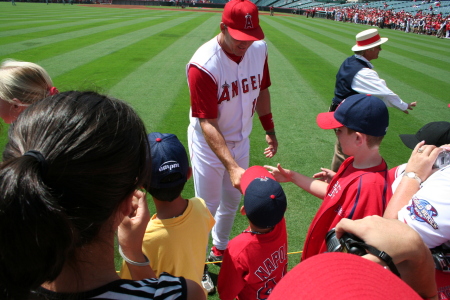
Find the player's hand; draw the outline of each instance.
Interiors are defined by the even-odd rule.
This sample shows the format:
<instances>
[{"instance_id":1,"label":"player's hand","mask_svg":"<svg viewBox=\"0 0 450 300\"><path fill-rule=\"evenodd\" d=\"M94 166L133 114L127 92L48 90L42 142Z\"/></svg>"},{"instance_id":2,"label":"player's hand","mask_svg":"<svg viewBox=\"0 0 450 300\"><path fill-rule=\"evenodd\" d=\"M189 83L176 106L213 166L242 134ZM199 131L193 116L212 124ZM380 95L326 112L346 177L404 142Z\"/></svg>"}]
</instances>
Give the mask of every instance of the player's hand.
<instances>
[{"instance_id":1,"label":"player's hand","mask_svg":"<svg viewBox=\"0 0 450 300\"><path fill-rule=\"evenodd\" d=\"M234 169L231 171L229 171L230 177L231 182L234 188L238 189L242 193L240 186L240 182L241 178L245 171L243 168L239 167Z\"/></svg>"},{"instance_id":2,"label":"player's hand","mask_svg":"<svg viewBox=\"0 0 450 300\"><path fill-rule=\"evenodd\" d=\"M280 164L277 164L277 167L270 166L266 165L264 167L273 175L277 182L291 182L292 180L292 171L282 168Z\"/></svg>"},{"instance_id":3,"label":"player's hand","mask_svg":"<svg viewBox=\"0 0 450 300\"><path fill-rule=\"evenodd\" d=\"M327 183L330 183L336 172L333 171L329 169L323 168L321 168L321 172L315 173L312 177Z\"/></svg>"},{"instance_id":4,"label":"player's hand","mask_svg":"<svg viewBox=\"0 0 450 300\"><path fill-rule=\"evenodd\" d=\"M417 104L417 102L412 102L408 104L407 110L402 111L407 114L409 113L408 110L413 110L413 109Z\"/></svg>"},{"instance_id":5,"label":"player's hand","mask_svg":"<svg viewBox=\"0 0 450 300\"><path fill-rule=\"evenodd\" d=\"M276 136L277 135L267 135L266 133L266 141L268 145L267 149L266 147L264 153L267 158L271 158L277 153L278 143Z\"/></svg>"},{"instance_id":6,"label":"player's hand","mask_svg":"<svg viewBox=\"0 0 450 300\"><path fill-rule=\"evenodd\" d=\"M405 173L410 172L414 172L424 182L433 172L432 166L436 160L439 153L443 151L444 148L439 148L433 145L425 145L425 141L421 141L423 142L418 143L412 152L405 169Z\"/></svg>"},{"instance_id":7,"label":"player's hand","mask_svg":"<svg viewBox=\"0 0 450 300\"><path fill-rule=\"evenodd\" d=\"M132 203L132 211L130 215L124 217L118 228L118 240L121 247L126 256L133 260L134 255L142 256L142 243L144 234L148 223L150 219L150 214L148 209L145 195L142 191L136 190L134 193Z\"/></svg>"}]
</instances>

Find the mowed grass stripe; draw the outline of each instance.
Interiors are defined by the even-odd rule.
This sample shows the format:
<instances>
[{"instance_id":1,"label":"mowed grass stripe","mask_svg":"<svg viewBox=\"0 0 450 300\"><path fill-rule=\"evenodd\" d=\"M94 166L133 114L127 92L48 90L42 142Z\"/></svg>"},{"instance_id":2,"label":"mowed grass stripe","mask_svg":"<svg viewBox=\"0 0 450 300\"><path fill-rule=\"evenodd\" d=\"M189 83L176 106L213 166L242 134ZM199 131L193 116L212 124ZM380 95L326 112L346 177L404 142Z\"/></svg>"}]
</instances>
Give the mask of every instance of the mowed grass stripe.
<instances>
[{"instance_id":1,"label":"mowed grass stripe","mask_svg":"<svg viewBox=\"0 0 450 300\"><path fill-rule=\"evenodd\" d=\"M38 45L42 43L48 44L54 42L76 37L82 37L94 33L103 31L109 29L115 29L121 26L125 26L137 24L146 20L150 20L153 18L159 18L164 17L164 12L163 15L154 13L155 16L143 15L141 16L145 18L127 18L127 20L122 19L98 19L94 22L88 18L82 21L77 22L78 26L68 27L68 26L58 29L54 29L31 34L34 39L30 39L30 34L16 35L2 41L0 39L0 44L4 44L7 42L9 45L4 49L0 49L0 55L20 51L34 45ZM27 43L23 43L24 40L28 41Z\"/></svg>"},{"instance_id":2,"label":"mowed grass stripe","mask_svg":"<svg viewBox=\"0 0 450 300\"><path fill-rule=\"evenodd\" d=\"M112 20L107 22L103 22L74 27L69 30L65 29L58 30L58 32L53 31L45 32L41 32L40 37L32 38L28 35L13 38L8 40L13 40L13 43L4 44L0 51L0 56L4 56L13 53L32 51L42 51L38 48L45 46L51 45L56 50L61 50L56 43L60 43L69 40L76 39L82 43L87 36L91 36L97 33L101 33L105 32L107 34L108 30L113 31L120 31L122 27L131 26L135 26L140 23L147 21L138 19L123 22L116 20ZM56 54L53 51L49 54ZM153 18L147 18L150 20ZM32 37L35 37L34 33Z\"/></svg>"},{"instance_id":3,"label":"mowed grass stripe","mask_svg":"<svg viewBox=\"0 0 450 300\"><path fill-rule=\"evenodd\" d=\"M29 27L25 29L15 29L4 31L0 31L0 37L10 37L10 41L11 40L15 42L23 40L28 38L32 36L36 37L40 37L67 32L73 30L77 30L89 27L100 25L104 22L108 23L110 22L112 23L116 21L114 20L83 19L85 20L73 20L73 22L67 21L63 21L50 25L48 25L46 21L39 26L39 24L34 24L33 27Z\"/></svg>"},{"instance_id":4,"label":"mowed grass stripe","mask_svg":"<svg viewBox=\"0 0 450 300\"><path fill-rule=\"evenodd\" d=\"M319 32L324 33L329 41L336 41L345 46L350 51L351 47L355 42L355 35L360 32L366 29L377 28L381 36L389 38L387 50L391 46L409 51L446 62L449 62L448 54L450 54L448 46L448 41L443 40L439 40L434 37L428 36L420 36L413 34L407 34L401 31L382 29L373 26L352 24L332 21L324 19L284 18L288 22L297 22L303 27L307 28L313 32ZM304 24L309 24L309 27L308 27ZM354 30L349 30L350 28L354 28Z\"/></svg>"},{"instance_id":5,"label":"mowed grass stripe","mask_svg":"<svg viewBox=\"0 0 450 300\"><path fill-rule=\"evenodd\" d=\"M40 20L34 19L36 20L25 20L20 17L10 18L4 17L4 14L0 14L0 19L1 17L2 21L4 22L0 23L0 32L2 31L16 29L27 28L36 24L38 24L39 25L45 23L43 22L47 22L47 24L52 24L56 22L55 20L46 20L44 19Z\"/></svg>"},{"instance_id":6,"label":"mowed grass stripe","mask_svg":"<svg viewBox=\"0 0 450 300\"><path fill-rule=\"evenodd\" d=\"M145 27L138 30L96 43L94 43L86 47L67 52L63 54L52 57L39 62L51 75L57 79L57 77L70 71L76 68L84 65L125 48L147 39L169 28L182 24L189 24L192 18L175 17L173 18L164 18L161 23L155 25L150 27ZM151 51L155 43L151 43L151 39L149 39L150 42L145 45L145 50ZM141 49L129 49L129 53L125 53L123 59L126 59L127 55L129 54L133 55L133 52ZM108 65L103 66L108 68Z\"/></svg>"},{"instance_id":7,"label":"mowed grass stripe","mask_svg":"<svg viewBox=\"0 0 450 300\"><path fill-rule=\"evenodd\" d=\"M420 95L420 90L427 90L425 97L430 97L430 95L437 99L441 99L445 97L448 84L441 80L448 75L448 71L435 68L431 66L427 68L425 64L420 61L415 62L409 58L394 54L384 49L378 60L374 62L375 70L380 71L380 76L388 81L389 87L401 95L397 90L393 88L391 83L400 79L406 78L407 88L404 90L413 91L417 91ZM325 73L324 84L326 84L331 75L332 79L334 87L334 75L337 71L340 65L345 57L352 55L349 45L345 45L346 54L341 57L323 45L320 45L319 40L325 44L329 39L326 31L314 29L312 26L305 26L303 23L292 18L285 18L276 21L281 24L292 23L294 26L289 26L291 31L285 28L282 31L295 39L301 41L302 45L307 45L315 50L317 54L321 54L322 59L326 59L336 67L334 73ZM337 50L342 48L343 43L337 41L332 43ZM390 73L394 73L394 79L385 78L381 73ZM411 74L415 74L413 82L410 82L409 76L405 76L406 73ZM301 36L295 33L296 30L300 31L305 35ZM444 88L436 90L432 87L437 85ZM395 61L402 61L406 61L404 65L400 64ZM416 81L420 81L419 85L420 89L416 90L417 85ZM354 45L354 38L353 36L350 45ZM414 68L418 64L423 68ZM303 51L300 49L295 49L295 51ZM310 39L304 37L309 35ZM385 57L386 55L389 59L389 62ZM314 65L318 62L315 60ZM296 23L300 26L295 26ZM393 58L388 56L394 56Z\"/></svg>"},{"instance_id":8,"label":"mowed grass stripe","mask_svg":"<svg viewBox=\"0 0 450 300\"><path fill-rule=\"evenodd\" d=\"M417 55L412 52L402 50L394 47L390 43L381 49L383 49L380 53L380 57L386 58L390 61L403 66L413 72L421 73L421 77L427 76L431 79L437 80L437 84L439 84L439 81L445 80L446 78L450 78L450 62L446 62L438 60ZM446 59L448 60L450 59L450 57Z\"/></svg>"},{"instance_id":9,"label":"mowed grass stripe","mask_svg":"<svg viewBox=\"0 0 450 300\"><path fill-rule=\"evenodd\" d=\"M434 51L417 51L417 46L406 47L402 45L402 43L397 42L395 38L391 38L388 42L382 46L383 49L381 55L382 56L389 59L394 62L398 61L406 66L410 66L417 70L422 72L439 80L444 76L447 77L447 74L441 74L441 71L446 71L450 69L450 61L449 56L444 53L434 49ZM330 27L326 26L304 26L302 23L301 28L306 30L302 31L313 39L321 41L324 43L332 43L333 47L346 53L350 56L352 53L351 48L355 43L355 34L345 34L339 31L334 33L330 32ZM300 23L288 18L285 18L286 22L293 23ZM425 47L426 43L422 42L418 49ZM407 58L404 64L403 62L400 56L408 57ZM433 67L438 68L438 69L435 73ZM342 43L343 40L348 41L348 43ZM324 29L318 29L319 27Z\"/></svg>"},{"instance_id":10,"label":"mowed grass stripe","mask_svg":"<svg viewBox=\"0 0 450 300\"><path fill-rule=\"evenodd\" d=\"M444 81L445 77L441 79L433 78L426 73L426 69L424 72L420 72L411 67L403 65L392 60L388 60L382 57L377 59L376 70L380 72L380 77L384 79L389 83L389 87L393 90L392 83L395 80L402 81L407 84L412 88L424 91L430 96L431 96L442 101L448 101L450 100L448 92L449 83ZM392 79L388 79L387 76L382 75L383 72L393 77ZM434 88L437 86L441 87L443 88ZM447 71L442 73L448 73ZM404 75L408 74L408 76Z\"/></svg>"},{"instance_id":11,"label":"mowed grass stripe","mask_svg":"<svg viewBox=\"0 0 450 300\"><path fill-rule=\"evenodd\" d=\"M172 132L178 135L185 134L188 122L189 100L185 67L191 57L198 47L214 36L219 29L220 14L203 14L182 28L173 28L174 33L166 32L160 33L168 37L172 34L173 42L160 52L151 53L147 62L142 64L110 89L108 93L121 99L125 99L134 104L134 108L139 112L149 130L156 131Z\"/></svg>"},{"instance_id":12,"label":"mowed grass stripe","mask_svg":"<svg viewBox=\"0 0 450 300\"><path fill-rule=\"evenodd\" d=\"M282 24L292 29L302 33L303 35L308 37L312 40L319 41L326 45L335 49L343 53L347 53L350 45L354 42L354 37L355 33L351 31L338 29L333 26L329 23L324 23L319 20L309 21L310 19L285 18L275 19Z\"/></svg>"},{"instance_id":13,"label":"mowed grass stripe","mask_svg":"<svg viewBox=\"0 0 450 300\"><path fill-rule=\"evenodd\" d=\"M122 21L116 21L112 24L101 26L90 27L85 29L73 32L69 32L54 36L27 41L26 43L17 43L16 46L27 49L28 50L11 52L20 57L24 60L29 60L33 61L46 59L72 51L97 43L139 30L143 28L151 27L166 21L171 18L146 17L146 18ZM41 46L33 47L29 49L28 44L44 44Z\"/></svg>"},{"instance_id":14,"label":"mowed grass stripe","mask_svg":"<svg viewBox=\"0 0 450 300\"><path fill-rule=\"evenodd\" d=\"M390 38L388 42L399 46L406 50L432 58L439 59L444 61L448 61L448 56L450 53L448 44L448 40L438 39L435 36L419 35L411 33L407 34L402 32L395 31L391 33L392 30L385 30L381 31L381 35ZM391 34L384 34L388 32Z\"/></svg>"},{"instance_id":15,"label":"mowed grass stripe","mask_svg":"<svg viewBox=\"0 0 450 300\"><path fill-rule=\"evenodd\" d=\"M168 55L169 53L165 52L166 48L176 41L179 38L201 23L205 17L202 13L197 20L191 20L191 22L182 22L183 18L176 18L177 23L170 26L164 26L167 30L161 30L145 38L141 38L134 43L128 43L126 47L121 47L115 51L84 64L58 77L57 80L63 87L73 89L81 89L92 86L101 91L107 91L129 74L153 57L163 51ZM140 79L142 85L146 86L147 78Z\"/></svg>"},{"instance_id":16,"label":"mowed grass stripe","mask_svg":"<svg viewBox=\"0 0 450 300\"><path fill-rule=\"evenodd\" d=\"M334 86L334 78L336 71L336 67L329 61L327 56L319 55L318 51L325 48L323 44L308 37L301 32L295 30L299 30L298 26L285 22L281 21L276 22L269 20L263 30L274 30L278 33L269 35L268 38L289 61L313 88L325 100L322 100L324 106L329 105L329 99L331 99Z\"/></svg>"}]
</instances>

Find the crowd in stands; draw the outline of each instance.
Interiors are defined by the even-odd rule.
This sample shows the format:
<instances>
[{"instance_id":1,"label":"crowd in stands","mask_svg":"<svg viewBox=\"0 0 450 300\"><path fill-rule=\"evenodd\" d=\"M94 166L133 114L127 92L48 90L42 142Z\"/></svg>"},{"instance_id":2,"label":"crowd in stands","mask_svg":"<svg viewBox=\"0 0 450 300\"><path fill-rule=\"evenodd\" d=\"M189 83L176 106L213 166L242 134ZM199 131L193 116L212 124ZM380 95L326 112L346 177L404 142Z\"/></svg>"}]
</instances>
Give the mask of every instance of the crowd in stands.
<instances>
[{"instance_id":1,"label":"crowd in stands","mask_svg":"<svg viewBox=\"0 0 450 300\"><path fill-rule=\"evenodd\" d=\"M430 10L426 11L420 10L415 13L406 12L405 10L395 11L389 8L389 4L385 3L384 8L372 8L365 4L355 4L349 7L333 6L329 7L319 6L309 9L311 11L325 11L327 18L336 21L345 22L349 22L374 26L381 28L399 30L409 33L423 34L436 36L450 38L450 15L444 15L441 13L433 14L433 5L440 5L438 1L437 4L430 4Z\"/></svg>"}]
</instances>

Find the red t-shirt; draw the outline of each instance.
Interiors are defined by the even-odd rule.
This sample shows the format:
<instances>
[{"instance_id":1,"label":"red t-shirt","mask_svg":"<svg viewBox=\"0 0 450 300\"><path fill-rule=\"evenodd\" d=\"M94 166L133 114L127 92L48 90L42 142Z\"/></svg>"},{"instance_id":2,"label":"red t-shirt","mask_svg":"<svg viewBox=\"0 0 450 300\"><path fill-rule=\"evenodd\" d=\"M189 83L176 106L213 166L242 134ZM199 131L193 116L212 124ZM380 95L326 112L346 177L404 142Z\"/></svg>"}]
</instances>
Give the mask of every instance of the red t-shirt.
<instances>
[{"instance_id":1,"label":"red t-shirt","mask_svg":"<svg viewBox=\"0 0 450 300\"><path fill-rule=\"evenodd\" d=\"M322 204L315 216L309 228L306 238L302 256L302 260L317 254L322 253L327 251L325 238L328 231L335 227L338 222L345 217L354 220L364 218L365 216L376 215L382 216L392 195L387 165L384 160L377 166L365 169L357 169L353 167L353 162L354 158L351 157L345 160L330 183Z\"/></svg>"},{"instance_id":2,"label":"red t-shirt","mask_svg":"<svg viewBox=\"0 0 450 300\"><path fill-rule=\"evenodd\" d=\"M224 253L222 264L218 279L218 291L221 300L233 300L237 298L239 300L267 299L275 285L279 282L286 273L288 260L287 255L287 236L285 219L283 218L274 228L271 232L264 234L242 233L230 241L227 248Z\"/></svg>"}]
</instances>

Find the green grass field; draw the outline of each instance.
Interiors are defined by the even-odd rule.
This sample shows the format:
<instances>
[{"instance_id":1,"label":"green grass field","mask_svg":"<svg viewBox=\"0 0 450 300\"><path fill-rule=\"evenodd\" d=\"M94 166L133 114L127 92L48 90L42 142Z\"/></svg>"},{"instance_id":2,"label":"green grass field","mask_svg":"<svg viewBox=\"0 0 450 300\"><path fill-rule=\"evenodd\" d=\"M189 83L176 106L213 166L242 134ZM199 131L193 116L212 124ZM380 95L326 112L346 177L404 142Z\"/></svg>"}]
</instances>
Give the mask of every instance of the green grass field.
<instances>
[{"instance_id":1,"label":"green grass field","mask_svg":"<svg viewBox=\"0 0 450 300\"><path fill-rule=\"evenodd\" d=\"M60 91L93 89L127 101L139 112L149 131L170 132L176 134L186 146L186 130L188 123L189 97L185 73L185 65L198 47L218 33L221 14L197 8L180 11L153 9L125 9L55 4L50 5L18 2L16 7L7 2L0 2L0 60L11 58L39 63L48 71ZM251 165L259 165L280 163L285 167L310 175L318 171L320 167L329 167L335 139L333 131L320 130L315 123L316 114L327 110L333 95L335 75L342 61L352 53L350 49L355 40L355 34L370 27L301 16L277 15L273 16L261 15L261 22L269 49L269 62L272 84L271 90L273 112L279 143L279 152L272 160L266 159L262 153L265 146L264 133L257 118L251 138ZM381 78L385 79L389 87L407 102L418 101L418 107L408 115L390 107L390 129L381 146L381 152L390 167L407 161L411 151L400 142L398 134L415 132L427 122L449 120L450 112L450 41L385 29L380 31L381 35L389 38L377 60L373 62ZM320 201L292 184L283 184L289 202L286 214L289 238L289 252L301 251L305 234ZM237 215L232 237L247 227L244 216ZM299 262L299 254L289 255L290 268ZM194 195L191 181L183 194L186 198ZM3 124L1 148L5 142L8 126ZM220 269L212 266L213 279ZM214 295L209 299L219 299Z\"/></svg>"}]
</instances>

